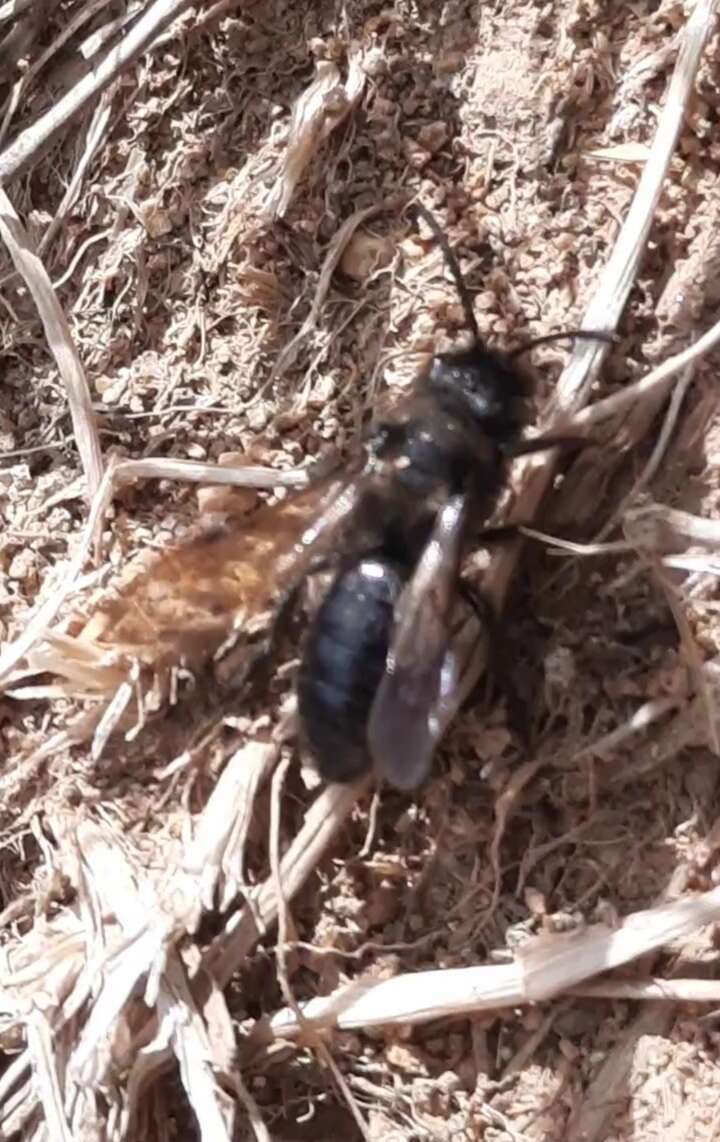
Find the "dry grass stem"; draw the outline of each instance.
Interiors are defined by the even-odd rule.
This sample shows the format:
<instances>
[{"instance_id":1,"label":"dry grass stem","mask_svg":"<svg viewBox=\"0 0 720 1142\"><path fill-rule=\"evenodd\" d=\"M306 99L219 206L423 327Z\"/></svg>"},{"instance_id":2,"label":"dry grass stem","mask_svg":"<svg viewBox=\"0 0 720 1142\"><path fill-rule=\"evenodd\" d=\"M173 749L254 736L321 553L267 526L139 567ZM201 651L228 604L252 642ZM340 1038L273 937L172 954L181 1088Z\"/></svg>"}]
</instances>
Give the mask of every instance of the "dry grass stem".
<instances>
[{"instance_id":1,"label":"dry grass stem","mask_svg":"<svg viewBox=\"0 0 720 1142\"><path fill-rule=\"evenodd\" d=\"M666 715L676 710L681 700L674 698L659 698L646 703L639 707L627 721L589 745L584 747L573 755L571 764L575 764L584 757L590 755L598 757L610 755L626 742L629 738L646 729Z\"/></svg>"},{"instance_id":2,"label":"dry grass stem","mask_svg":"<svg viewBox=\"0 0 720 1142\"><path fill-rule=\"evenodd\" d=\"M88 0L72 18L66 21L60 31L40 54L35 58L27 69L22 75L17 86L16 100L19 103L32 81L45 65L74 35L77 30L111 2L109 0ZM38 8L47 7L47 0L40 0ZM8 120L3 125L7 128Z\"/></svg>"},{"instance_id":3,"label":"dry grass stem","mask_svg":"<svg viewBox=\"0 0 720 1142\"><path fill-rule=\"evenodd\" d=\"M644 498L624 514L623 529L628 542L637 549L654 552L671 551L689 544L713 548L720 545L720 522L716 519L702 517Z\"/></svg>"},{"instance_id":4,"label":"dry grass stem","mask_svg":"<svg viewBox=\"0 0 720 1142\"><path fill-rule=\"evenodd\" d=\"M94 111L85 136L84 148L58 209L50 224L42 236L38 245L38 255L42 255L56 237L65 219L79 196L84 179L92 162L106 138L112 112L112 106L115 93L115 85L103 92ZM55 288L59 288L60 282L55 282Z\"/></svg>"},{"instance_id":5,"label":"dry grass stem","mask_svg":"<svg viewBox=\"0 0 720 1142\"><path fill-rule=\"evenodd\" d=\"M187 460L158 457L148 457L140 460L119 460L114 467L113 478L115 486L137 479L162 479L262 489L304 487L308 482L308 472L306 468L283 470L253 466L230 466Z\"/></svg>"},{"instance_id":6,"label":"dry grass stem","mask_svg":"<svg viewBox=\"0 0 720 1142\"><path fill-rule=\"evenodd\" d=\"M120 43L36 122L22 132L0 155L0 184L4 185L21 173L33 158L91 99L99 97L121 72L152 44L170 24L193 4L195 0L154 0L138 21L134 24Z\"/></svg>"},{"instance_id":7,"label":"dry grass stem","mask_svg":"<svg viewBox=\"0 0 720 1142\"><path fill-rule=\"evenodd\" d=\"M528 999L534 1001L544 1000L595 975L611 970L651 952L687 937L708 924L716 923L720 915L720 888L632 914L615 930L591 929L586 931L534 941L520 950L524 989Z\"/></svg>"},{"instance_id":8,"label":"dry grass stem","mask_svg":"<svg viewBox=\"0 0 720 1142\"><path fill-rule=\"evenodd\" d=\"M703 50L713 26L717 4L715 0L698 0L683 31L680 50L656 132L631 205L610 257L601 274L595 295L585 311L580 328L614 332L624 308L643 255L655 212L692 93ZM589 398L591 385L607 352L607 344L580 342L575 345L571 358L558 383L546 426L548 430L561 426L565 432L591 424L591 415L601 402L583 410ZM551 482L554 469L554 454L526 460L512 517L521 521L533 518ZM499 552L492 561L485 581L491 596L499 606L505 598L520 548L515 544ZM704 352L710 347L708 334L675 360L676 366L662 374L663 379L672 376L700 355L700 345L705 342ZM719 325L714 340L720 339ZM663 366L653 373L661 374Z\"/></svg>"},{"instance_id":9,"label":"dry grass stem","mask_svg":"<svg viewBox=\"0 0 720 1142\"><path fill-rule=\"evenodd\" d=\"M589 998L602 998L644 1001L660 1001L672 1003L699 1003L720 1004L720 982L714 979L694 978L678 978L666 979L655 978L631 980L609 979L591 983L585 983L571 989L569 994Z\"/></svg>"},{"instance_id":10,"label":"dry grass stem","mask_svg":"<svg viewBox=\"0 0 720 1142\"><path fill-rule=\"evenodd\" d=\"M584 431L612 417L616 416L643 398L651 396L656 399L663 395L671 388L673 379L680 373L709 354L720 341L720 322L717 323L684 350L669 358L639 381L635 382L579 411L565 422L563 426L566 431Z\"/></svg>"},{"instance_id":11,"label":"dry grass stem","mask_svg":"<svg viewBox=\"0 0 720 1142\"><path fill-rule=\"evenodd\" d=\"M38 1096L41 1102L49 1135L60 1142L73 1142L74 1136L67 1122L63 1108L62 1085L56 1068L61 1056L47 1020L41 1010L34 1010L28 1015L26 1023L28 1050L30 1056L34 1079L38 1089Z\"/></svg>"},{"instance_id":12,"label":"dry grass stem","mask_svg":"<svg viewBox=\"0 0 720 1142\"><path fill-rule=\"evenodd\" d=\"M301 347L315 329L331 285L332 277L341 259L343 252L355 231L362 222L383 212L388 209L389 203L383 202L356 211L344 221L330 243L321 268L309 313L299 330L278 356L268 380L255 399L258 400L283 376L296 360Z\"/></svg>"},{"instance_id":13,"label":"dry grass stem","mask_svg":"<svg viewBox=\"0 0 720 1142\"><path fill-rule=\"evenodd\" d=\"M716 755L720 749L720 740L715 711L715 701L703 659L685 611L685 607L679 591L664 568L670 566L688 565L688 559L658 558L657 551L678 545L679 541L692 538L696 542L715 543L720 529L715 521L703 519L653 503L644 502L625 514L624 529L627 539L635 544L637 550L644 558L661 588L675 621L688 666L704 708L708 727L708 741ZM696 565L712 570L712 562L705 559L698 560Z\"/></svg>"},{"instance_id":14,"label":"dry grass stem","mask_svg":"<svg viewBox=\"0 0 720 1142\"><path fill-rule=\"evenodd\" d=\"M551 535L530 527L520 527L520 531L522 535L545 544L551 549L563 551L576 556L599 556L625 553L633 549L633 545L628 541L620 541L603 543L599 542L587 544L575 542Z\"/></svg>"},{"instance_id":15,"label":"dry grass stem","mask_svg":"<svg viewBox=\"0 0 720 1142\"><path fill-rule=\"evenodd\" d=\"M182 964L172 949L175 940L196 928L199 908L198 890L203 874L196 874L197 837L206 837L217 816L214 804L200 820L194 845L180 868L157 884L142 882L130 852L115 834L106 829L87 825L73 831L57 821L57 832L71 856L85 916L73 917L69 934L64 931L51 942L41 935L42 955L26 956L33 969L27 972L10 971L4 979L6 997L36 994L41 979L46 1008L50 998L59 1011L62 996L71 995L62 1013L61 1024L91 992L94 1000L68 1064L69 1073L84 1085L99 1083L109 1062L103 1046L140 985L146 1005L156 1010L159 1022L151 1069L168 1064L171 1052L177 1056L183 1080L200 1119L219 1131L227 1111L208 1064L213 1058L222 1073L228 1071L228 1059L219 1059L208 1039L204 1021L195 1006ZM282 860L279 870L287 900L298 891L355 804L358 790L332 786L323 792L308 812L305 823ZM233 955L244 956L277 917L279 905L275 874L255 890L249 890L249 902L239 915L240 921L215 941L204 963L226 981L234 969ZM21 1008L12 1003L13 1016L22 1019ZM235 801L226 814L228 823L238 805ZM117 917L122 931L104 917ZM225 1125L221 1132L207 1137L225 1137Z\"/></svg>"},{"instance_id":16,"label":"dry grass stem","mask_svg":"<svg viewBox=\"0 0 720 1142\"><path fill-rule=\"evenodd\" d=\"M45 267L33 249L29 239L7 195L0 186L0 233L17 270L21 275L34 300L42 321L49 348L53 355L66 388L78 450L87 481L90 497L94 496L101 482L103 471L102 453L89 390L82 365L65 316Z\"/></svg>"},{"instance_id":17,"label":"dry grass stem","mask_svg":"<svg viewBox=\"0 0 720 1142\"><path fill-rule=\"evenodd\" d=\"M10 31L0 40L0 65L3 73L9 73L20 60L26 55L36 39L41 29L47 9L47 0L34 0L34 9L23 16L19 15L23 9L17 9L15 13L16 17Z\"/></svg>"},{"instance_id":18,"label":"dry grass stem","mask_svg":"<svg viewBox=\"0 0 720 1142\"><path fill-rule=\"evenodd\" d=\"M227 1082L231 1084L239 1101L243 1106L257 1142L273 1142L271 1135L264 1122L258 1106L244 1082L238 1070L224 1076Z\"/></svg>"},{"instance_id":19,"label":"dry grass stem","mask_svg":"<svg viewBox=\"0 0 720 1142\"><path fill-rule=\"evenodd\" d=\"M131 2L123 13L117 16L112 16L93 30L79 45L79 52L85 60L90 60L97 55L110 37L115 35L138 16L143 7L143 0L131 0Z\"/></svg>"},{"instance_id":20,"label":"dry grass stem","mask_svg":"<svg viewBox=\"0 0 720 1142\"><path fill-rule=\"evenodd\" d=\"M649 565L664 594L676 624L681 644L694 685L705 713L708 745L716 756L720 755L720 730L718 730L716 697L705 669L704 661L686 613L684 603L670 577L657 559L651 559Z\"/></svg>"},{"instance_id":21,"label":"dry grass stem","mask_svg":"<svg viewBox=\"0 0 720 1142\"><path fill-rule=\"evenodd\" d=\"M49 625L57 614L64 601L73 589L93 544L98 524L106 511L112 495L113 479L112 468L108 468L94 495L88 519L75 551L59 582L50 595L38 608L28 621L22 635L12 644L4 649L0 659L0 686L7 680L21 660L25 658L36 642L42 639Z\"/></svg>"},{"instance_id":22,"label":"dry grass stem","mask_svg":"<svg viewBox=\"0 0 720 1142\"><path fill-rule=\"evenodd\" d=\"M244 872L244 852L248 831L252 822L257 792L278 761L279 744L249 741L236 751L223 770L202 814L192 842L186 847L183 869L196 880L199 888L199 905L210 913L219 890L218 908L225 912L241 889L245 889Z\"/></svg>"},{"instance_id":23,"label":"dry grass stem","mask_svg":"<svg viewBox=\"0 0 720 1142\"><path fill-rule=\"evenodd\" d=\"M675 383L661 429L648 459L629 492L623 497L620 503L595 538L598 543L602 542L617 526L621 521L629 504L633 503L646 488L656 475L669 446L687 391L695 376L696 362L691 362L685 369Z\"/></svg>"},{"instance_id":24,"label":"dry grass stem","mask_svg":"<svg viewBox=\"0 0 720 1142\"><path fill-rule=\"evenodd\" d=\"M157 1003L161 1033L164 1024L169 1027L169 1041L178 1062L180 1077L189 1101L198 1122L201 1138L221 1142L230 1142L235 1136L235 1104L219 1085L216 1073L219 1068L215 1055L204 1018L196 1006L187 980L185 968L177 952L173 951L168 954ZM232 1037L229 1015L225 1015Z\"/></svg>"},{"instance_id":25,"label":"dry grass stem","mask_svg":"<svg viewBox=\"0 0 720 1142\"><path fill-rule=\"evenodd\" d=\"M264 212L269 221L284 217L302 175L324 141L343 121L361 97L366 81L362 55L356 48L349 54L347 76L343 84L338 66L329 60L317 61L315 78L298 99L292 111L287 139L278 174L267 197Z\"/></svg>"},{"instance_id":26,"label":"dry grass stem","mask_svg":"<svg viewBox=\"0 0 720 1142\"><path fill-rule=\"evenodd\" d=\"M269 828L269 849L272 877L278 911L276 952L277 974L284 1000L293 1012L301 1028L306 1031L309 1041L331 1074L365 1142L371 1142L370 1133L357 1104L328 1047L309 1025L305 1026L301 1009L292 991L287 964L288 933L291 920L288 903L284 895L283 879L281 874L280 853L281 807L284 781L291 760L289 756L278 767L273 776Z\"/></svg>"},{"instance_id":27,"label":"dry grass stem","mask_svg":"<svg viewBox=\"0 0 720 1142\"><path fill-rule=\"evenodd\" d=\"M569 992L586 995L584 980L620 966L685 937L720 918L720 888L704 894L631 915L615 930L594 927L569 934L538 937L523 945L515 963L419 972L380 981L359 980L344 986L329 996L311 1000L302 1006L303 1021L320 1028L332 1026L342 1030L421 1022L544 1001ZM719 991L717 981L684 981L675 995L670 984L663 994L664 980L636 984L636 998L692 998L687 1001L716 1001ZM293 1011L283 1010L271 1019L270 1028L277 1038L293 1038L302 1031ZM589 986L592 994L612 996L616 980ZM618 995L627 981L620 981Z\"/></svg>"},{"instance_id":28,"label":"dry grass stem","mask_svg":"<svg viewBox=\"0 0 720 1142\"><path fill-rule=\"evenodd\" d=\"M35 0L6 0L6 3L0 6L0 22L3 22L13 17L17 17L34 5Z\"/></svg>"},{"instance_id":29,"label":"dry grass stem","mask_svg":"<svg viewBox=\"0 0 720 1142\"><path fill-rule=\"evenodd\" d=\"M364 781L357 786L328 786L318 797L306 813L303 825L296 835L282 859L280 871L285 899L290 901L305 882L339 833L361 794L369 785ZM229 918L224 930L211 944L202 962L221 986L225 986L243 958L277 919L279 903L275 889L275 880L272 876L248 894L248 905Z\"/></svg>"}]
</instances>

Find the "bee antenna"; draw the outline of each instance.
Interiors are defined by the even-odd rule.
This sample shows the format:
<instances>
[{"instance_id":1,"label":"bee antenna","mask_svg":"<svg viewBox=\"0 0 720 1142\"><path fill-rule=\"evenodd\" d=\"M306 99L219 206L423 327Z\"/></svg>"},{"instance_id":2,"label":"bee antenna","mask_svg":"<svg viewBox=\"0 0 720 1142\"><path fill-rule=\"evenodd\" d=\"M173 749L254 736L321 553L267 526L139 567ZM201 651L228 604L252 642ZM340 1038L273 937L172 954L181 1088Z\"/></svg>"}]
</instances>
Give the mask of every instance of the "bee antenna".
<instances>
[{"instance_id":1,"label":"bee antenna","mask_svg":"<svg viewBox=\"0 0 720 1142\"><path fill-rule=\"evenodd\" d=\"M431 231L441 250L446 263L453 277L462 306L466 322L474 340L478 345L482 343L473 309L472 300L464 280L456 257L449 243L446 235L442 230L432 213L422 203L416 202L410 207L411 212L423 219Z\"/></svg>"},{"instance_id":2,"label":"bee antenna","mask_svg":"<svg viewBox=\"0 0 720 1142\"><path fill-rule=\"evenodd\" d=\"M508 355L511 359L525 353L540 345L566 339L593 341L611 344L617 343L618 339L614 334L603 331L571 330L544 335L530 341L510 351Z\"/></svg>"}]
</instances>

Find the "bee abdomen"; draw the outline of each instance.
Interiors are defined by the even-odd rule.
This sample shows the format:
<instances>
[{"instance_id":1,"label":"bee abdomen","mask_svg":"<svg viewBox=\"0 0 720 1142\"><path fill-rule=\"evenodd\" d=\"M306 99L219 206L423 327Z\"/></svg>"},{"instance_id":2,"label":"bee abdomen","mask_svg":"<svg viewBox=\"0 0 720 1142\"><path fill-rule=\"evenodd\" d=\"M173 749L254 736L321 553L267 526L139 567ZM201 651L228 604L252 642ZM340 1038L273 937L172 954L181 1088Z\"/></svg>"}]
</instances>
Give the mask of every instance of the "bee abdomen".
<instances>
[{"instance_id":1,"label":"bee abdomen","mask_svg":"<svg viewBox=\"0 0 720 1142\"><path fill-rule=\"evenodd\" d=\"M369 768L371 763L367 742L367 724L372 702L384 672L393 619L394 607L403 586L403 579L395 563L367 557L351 569L338 574L314 617L304 640L297 685L299 713L305 740L316 761L321 776L328 781L352 781Z\"/></svg>"}]
</instances>

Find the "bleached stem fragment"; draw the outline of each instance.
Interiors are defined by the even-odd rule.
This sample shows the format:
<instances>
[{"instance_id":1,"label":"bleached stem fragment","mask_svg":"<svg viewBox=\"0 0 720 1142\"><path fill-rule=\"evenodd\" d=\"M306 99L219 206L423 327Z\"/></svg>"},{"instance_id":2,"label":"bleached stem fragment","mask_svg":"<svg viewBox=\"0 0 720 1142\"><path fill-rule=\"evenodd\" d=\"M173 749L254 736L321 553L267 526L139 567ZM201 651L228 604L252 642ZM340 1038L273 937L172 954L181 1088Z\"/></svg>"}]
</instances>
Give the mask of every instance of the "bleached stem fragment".
<instances>
[{"instance_id":1,"label":"bleached stem fragment","mask_svg":"<svg viewBox=\"0 0 720 1142\"><path fill-rule=\"evenodd\" d=\"M318 1027L336 1027L343 1030L393 1024L416 1023L539 1002L563 994L623 995L644 998L715 1002L720 995L717 981L659 981L601 981L589 986L585 981L671 943L720 918L720 888L701 895L632 914L616 930L598 926L573 933L540 937L527 943L514 963L418 972L376 982L360 980L339 989L329 996L315 999L303 1006L303 1021ZM301 1032L294 1013L285 1009L270 1020L271 1033L280 1038L292 1038Z\"/></svg>"},{"instance_id":2,"label":"bleached stem fragment","mask_svg":"<svg viewBox=\"0 0 720 1142\"><path fill-rule=\"evenodd\" d=\"M656 133L632 203L609 259L601 275L596 292L582 319L581 328L613 332L621 316L643 255L655 212L693 90L703 50L714 24L717 0L698 0L682 34L680 49ZM578 342L558 383L554 400L544 427L548 430L562 426L562 431L571 431L588 423L598 406L585 410L593 381L608 350L604 343ZM555 452L528 459L523 468L523 480L513 513L515 519L533 519L552 480L555 469ZM485 583L496 604L501 605L506 595L518 556L519 544L512 544L498 552L491 561ZM681 370L696 356L704 338L674 359L677 367L667 372L668 377ZM720 340L720 326L715 337Z\"/></svg>"},{"instance_id":3,"label":"bleached stem fragment","mask_svg":"<svg viewBox=\"0 0 720 1142\"><path fill-rule=\"evenodd\" d=\"M174 20L193 4L193 0L154 0L118 45L111 49L106 56L39 119L19 135L0 155L0 183L5 184L21 172L40 149L93 98L99 97L120 72L149 47Z\"/></svg>"},{"instance_id":4,"label":"bleached stem fragment","mask_svg":"<svg viewBox=\"0 0 720 1142\"><path fill-rule=\"evenodd\" d=\"M33 248L29 238L7 194L0 185L0 234L16 269L23 279L35 303L42 322L49 349L53 355L66 388L76 442L88 485L89 495L93 496L99 487L103 473L102 452L87 380L65 315L44 265Z\"/></svg>"}]
</instances>

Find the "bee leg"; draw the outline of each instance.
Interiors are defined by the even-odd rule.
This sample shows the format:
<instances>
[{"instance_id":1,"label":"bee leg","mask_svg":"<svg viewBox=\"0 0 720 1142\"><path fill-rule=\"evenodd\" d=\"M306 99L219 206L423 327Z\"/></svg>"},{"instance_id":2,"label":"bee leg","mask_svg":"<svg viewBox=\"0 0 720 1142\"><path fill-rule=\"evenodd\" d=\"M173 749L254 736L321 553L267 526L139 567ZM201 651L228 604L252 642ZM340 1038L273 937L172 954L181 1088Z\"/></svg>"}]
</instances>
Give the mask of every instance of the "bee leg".
<instances>
[{"instance_id":1,"label":"bee leg","mask_svg":"<svg viewBox=\"0 0 720 1142\"><path fill-rule=\"evenodd\" d=\"M519 534L519 529L524 525L521 523L508 523L510 524L500 525L482 528L473 538L477 546L481 546L513 540L517 538Z\"/></svg>"},{"instance_id":2,"label":"bee leg","mask_svg":"<svg viewBox=\"0 0 720 1142\"><path fill-rule=\"evenodd\" d=\"M505 701L508 727L524 752L529 752L531 743L530 723L526 707L513 681L510 659L505 649L507 641L498 615L493 605L481 589L461 579L458 593L473 610L487 635L487 658L486 671L463 705L467 706L481 698L487 701L488 683L504 697Z\"/></svg>"},{"instance_id":3,"label":"bee leg","mask_svg":"<svg viewBox=\"0 0 720 1142\"><path fill-rule=\"evenodd\" d=\"M547 450L558 449L566 452L579 451L591 445L593 441L587 437L548 433L528 440L521 440L508 446L503 449L504 454L509 458L513 458L528 455Z\"/></svg>"},{"instance_id":4,"label":"bee leg","mask_svg":"<svg viewBox=\"0 0 720 1142\"><path fill-rule=\"evenodd\" d=\"M274 652L280 641L288 635L297 607L300 595L308 579L317 574L328 571L342 572L355 564L357 557L356 552L350 551L341 556L324 554L315 556L310 562L298 580L282 594L274 613L266 639L268 655Z\"/></svg>"},{"instance_id":5,"label":"bee leg","mask_svg":"<svg viewBox=\"0 0 720 1142\"><path fill-rule=\"evenodd\" d=\"M532 520L521 520L510 523L481 528L473 537L476 546L488 546L495 543L508 542L522 538L522 528L534 528L536 522Z\"/></svg>"},{"instance_id":6,"label":"bee leg","mask_svg":"<svg viewBox=\"0 0 720 1142\"><path fill-rule=\"evenodd\" d=\"M336 566L336 558L322 554L312 559L298 581L284 591L281 595L273 616L267 636L268 648L268 654L274 653L281 641L289 635L290 629L295 616L302 591L306 584L307 580L316 574L330 570Z\"/></svg>"}]
</instances>

